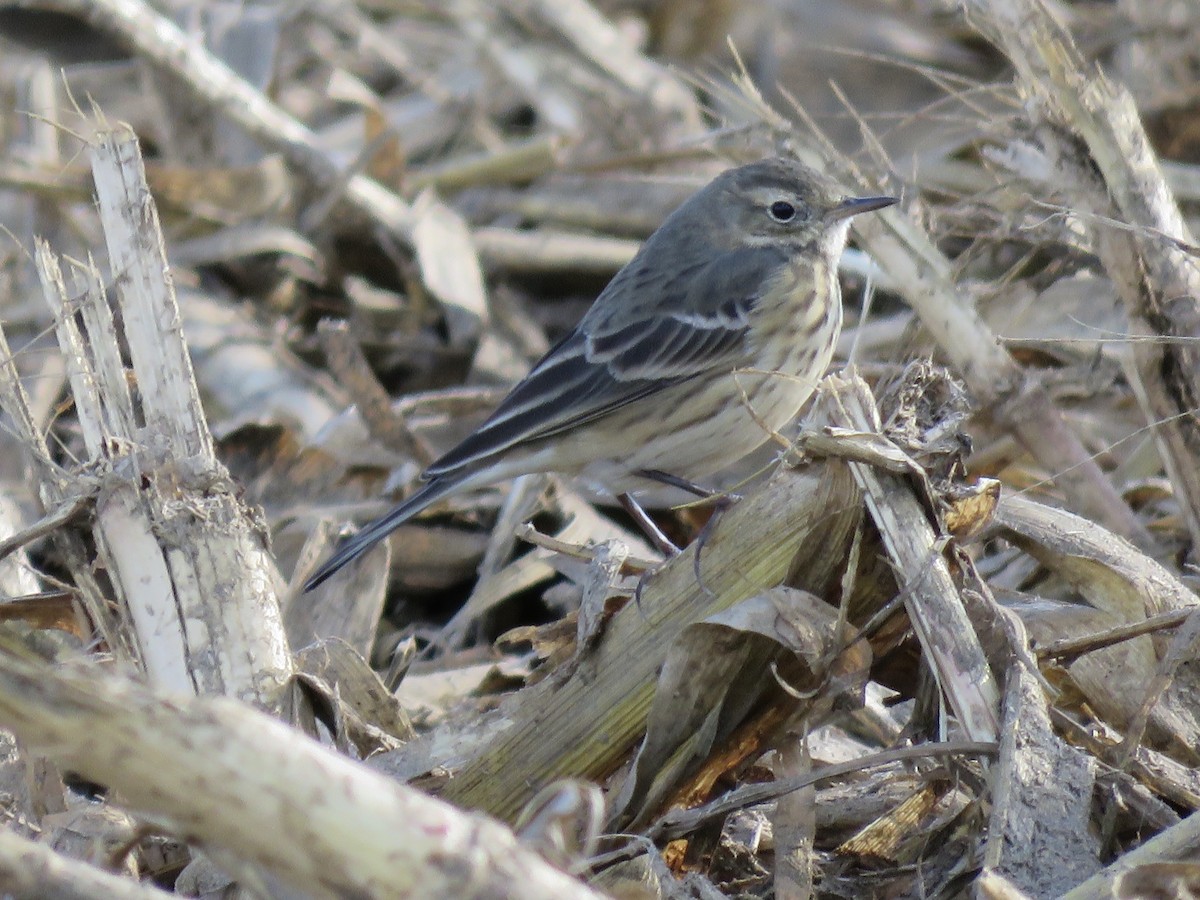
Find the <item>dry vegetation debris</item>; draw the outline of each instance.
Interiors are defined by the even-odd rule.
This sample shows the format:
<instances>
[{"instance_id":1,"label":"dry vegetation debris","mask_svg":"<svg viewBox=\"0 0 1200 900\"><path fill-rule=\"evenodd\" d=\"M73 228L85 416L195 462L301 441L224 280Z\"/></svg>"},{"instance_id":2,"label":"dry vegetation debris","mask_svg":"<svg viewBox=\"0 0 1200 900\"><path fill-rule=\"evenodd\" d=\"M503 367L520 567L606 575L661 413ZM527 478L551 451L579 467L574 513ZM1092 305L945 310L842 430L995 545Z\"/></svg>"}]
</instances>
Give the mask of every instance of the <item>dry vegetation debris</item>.
<instances>
[{"instance_id":1,"label":"dry vegetation debris","mask_svg":"<svg viewBox=\"0 0 1200 900\"><path fill-rule=\"evenodd\" d=\"M660 0L478 0L283 4L118 0L0 1L0 409L0 591L0 724L12 730L1 770L0 891L10 896L713 897L1191 896L1200 880L1200 722L1195 552L1200 542L1200 245L1200 8L1193 2ZM847 316L838 362L803 424L723 484L742 496L712 520L703 505L659 510L658 521L689 549L664 563L625 518L569 482L537 475L440 504L316 593L296 591L343 526L379 515L561 335L668 212L722 167L778 152L796 153L860 191L899 193L902 204L856 224L842 270Z\"/></svg>"}]
</instances>

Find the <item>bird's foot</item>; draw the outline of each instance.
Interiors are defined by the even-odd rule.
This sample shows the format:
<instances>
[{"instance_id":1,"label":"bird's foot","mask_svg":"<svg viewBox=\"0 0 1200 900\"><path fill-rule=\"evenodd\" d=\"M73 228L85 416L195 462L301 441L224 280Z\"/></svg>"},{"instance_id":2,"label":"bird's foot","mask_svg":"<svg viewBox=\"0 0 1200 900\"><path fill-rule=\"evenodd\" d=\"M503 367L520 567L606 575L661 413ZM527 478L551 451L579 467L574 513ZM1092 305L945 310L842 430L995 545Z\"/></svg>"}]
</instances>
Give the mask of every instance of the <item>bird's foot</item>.
<instances>
[{"instance_id":1,"label":"bird's foot","mask_svg":"<svg viewBox=\"0 0 1200 900\"><path fill-rule=\"evenodd\" d=\"M716 523L725 511L741 500L740 495L710 490L687 480L656 470L644 470L637 473L645 478L676 487L698 496L712 506L712 513L700 530L694 542L693 568L696 580L703 591L711 596L713 592L707 587L702 576L701 563L703 550L712 533ZM645 510L629 494L623 494L618 498L622 506L638 524L654 546L669 558L678 555L681 551L662 531ZM641 610L641 597L646 578L658 569L656 567L641 574L634 595L635 602Z\"/></svg>"},{"instance_id":2,"label":"bird's foot","mask_svg":"<svg viewBox=\"0 0 1200 900\"><path fill-rule=\"evenodd\" d=\"M713 592L708 588L704 581L701 570L701 561L703 550L712 534L716 524L726 511L741 500L741 496L733 493L712 494L709 499L713 508L710 516L700 530L694 542L693 568L696 581L705 593L712 597Z\"/></svg>"}]
</instances>

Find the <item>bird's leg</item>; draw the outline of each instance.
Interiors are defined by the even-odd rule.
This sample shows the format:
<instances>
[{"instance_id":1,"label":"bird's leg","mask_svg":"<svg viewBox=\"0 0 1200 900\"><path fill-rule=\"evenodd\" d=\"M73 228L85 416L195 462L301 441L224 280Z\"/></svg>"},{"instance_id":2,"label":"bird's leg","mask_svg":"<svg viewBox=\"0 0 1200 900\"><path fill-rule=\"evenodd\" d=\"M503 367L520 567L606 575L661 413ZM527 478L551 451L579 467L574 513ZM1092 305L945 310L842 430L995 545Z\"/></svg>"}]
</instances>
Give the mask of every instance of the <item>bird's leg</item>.
<instances>
[{"instance_id":1,"label":"bird's leg","mask_svg":"<svg viewBox=\"0 0 1200 900\"><path fill-rule=\"evenodd\" d=\"M635 472L637 476L669 486L675 487L701 499L706 500L716 498L715 502L720 502L722 497L728 497L731 502L739 499L736 495L724 494L679 476L658 469L642 469Z\"/></svg>"},{"instance_id":2,"label":"bird's leg","mask_svg":"<svg viewBox=\"0 0 1200 900\"><path fill-rule=\"evenodd\" d=\"M627 492L618 496L618 501L621 506L639 526L650 541L652 545L665 555L669 557L677 554L681 551L658 526L644 509Z\"/></svg>"},{"instance_id":3,"label":"bird's leg","mask_svg":"<svg viewBox=\"0 0 1200 900\"><path fill-rule=\"evenodd\" d=\"M633 473L639 477L680 489L701 499L711 501L714 508L713 516L739 500L739 495L720 492L705 487L685 478L658 469L641 469ZM623 493L616 498L624 510L633 518L655 547L668 556L677 555L680 551L629 493ZM701 548L709 528L708 523L702 529L698 538Z\"/></svg>"},{"instance_id":4,"label":"bird's leg","mask_svg":"<svg viewBox=\"0 0 1200 900\"><path fill-rule=\"evenodd\" d=\"M695 540L696 547L693 562L694 571L697 582L706 593L711 593L704 583L701 573L701 557L703 549L720 514L741 499L739 495L725 492L718 492L681 477L660 470L646 469L635 473L644 478L681 489L698 497L712 502L713 512L698 534Z\"/></svg>"},{"instance_id":5,"label":"bird's leg","mask_svg":"<svg viewBox=\"0 0 1200 900\"><path fill-rule=\"evenodd\" d=\"M678 554L680 550L657 525L645 510L627 493L621 493L617 498L620 505L638 525L653 545L669 558ZM641 599L647 577L658 567L656 566L645 572L639 577L633 597L637 609L643 613Z\"/></svg>"}]
</instances>

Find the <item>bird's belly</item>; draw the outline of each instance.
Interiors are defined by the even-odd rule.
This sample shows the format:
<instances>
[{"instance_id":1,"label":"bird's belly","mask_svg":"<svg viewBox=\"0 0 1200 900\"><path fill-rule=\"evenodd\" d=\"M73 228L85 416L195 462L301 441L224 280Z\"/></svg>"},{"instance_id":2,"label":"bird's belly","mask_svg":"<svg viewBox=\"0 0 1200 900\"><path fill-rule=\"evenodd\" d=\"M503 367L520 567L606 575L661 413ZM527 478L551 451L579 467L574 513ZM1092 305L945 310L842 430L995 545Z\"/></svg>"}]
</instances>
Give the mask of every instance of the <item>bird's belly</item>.
<instances>
[{"instance_id":1,"label":"bird's belly","mask_svg":"<svg viewBox=\"0 0 1200 900\"><path fill-rule=\"evenodd\" d=\"M823 309L804 308L801 316L776 333L779 338L752 354L755 362L733 372L715 373L678 384L632 403L586 425L558 435L523 459L521 471L543 469L576 475L595 487L614 494L643 489L647 482L635 474L641 470L656 470L703 484L707 477L729 467L773 439L793 420L810 397L830 363L841 321L840 303L835 302Z\"/></svg>"},{"instance_id":2,"label":"bird's belly","mask_svg":"<svg viewBox=\"0 0 1200 900\"><path fill-rule=\"evenodd\" d=\"M580 475L584 480L616 494L645 486L645 481L632 474L640 470L657 470L700 483L761 447L793 419L814 390L812 379L800 379L783 372L746 371L712 378L702 384L686 383L669 389L649 403L634 403L607 419L603 436L585 428L558 447L559 454L581 458ZM600 453L596 441L612 439L612 446Z\"/></svg>"}]
</instances>

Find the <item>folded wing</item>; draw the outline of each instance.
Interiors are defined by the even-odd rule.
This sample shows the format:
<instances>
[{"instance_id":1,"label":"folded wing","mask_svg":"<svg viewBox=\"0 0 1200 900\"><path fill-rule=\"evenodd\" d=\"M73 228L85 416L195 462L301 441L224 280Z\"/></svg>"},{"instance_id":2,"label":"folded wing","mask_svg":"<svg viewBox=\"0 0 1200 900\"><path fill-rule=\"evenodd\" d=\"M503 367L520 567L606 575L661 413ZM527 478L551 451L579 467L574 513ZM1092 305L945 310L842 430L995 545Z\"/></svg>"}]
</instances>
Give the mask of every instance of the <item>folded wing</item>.
<instances>
[{"instance_id":1,"label":"folded wing","mask_svg":"<svg viewBox=\"0 0 1200 900\"><path fill-rule=\"evenodd\" d=\"M543 439L595 420L629 404L688 379L746 364L750 317L763 286L764 277L784 261L783 254L775 248L746 248L726 253L664 279L639 268L637 258L611 281L582 322L545 356L474 433L426 470L429 478L484 464L493 456L522 443Z\"/></svg>"}]
</instances>

